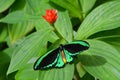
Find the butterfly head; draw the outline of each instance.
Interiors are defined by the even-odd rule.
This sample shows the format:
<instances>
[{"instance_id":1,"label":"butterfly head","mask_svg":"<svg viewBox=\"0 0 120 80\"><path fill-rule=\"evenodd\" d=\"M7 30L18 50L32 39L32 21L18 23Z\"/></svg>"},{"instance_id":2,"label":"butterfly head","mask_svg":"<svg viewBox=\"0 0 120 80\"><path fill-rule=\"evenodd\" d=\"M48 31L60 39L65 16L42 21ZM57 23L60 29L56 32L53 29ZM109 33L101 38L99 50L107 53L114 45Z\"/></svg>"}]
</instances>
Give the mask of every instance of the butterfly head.
<instances>
[{"instance_id":1,"label":"butterfly head","mask_svg":"<svg viewBox=\"0 0 120 80\"><path fill-rule=\"evenodd\" d=\"M64 45L60 44L59 49L61 52L63 50L63 46Z\"/></svg>"}]
</instances>

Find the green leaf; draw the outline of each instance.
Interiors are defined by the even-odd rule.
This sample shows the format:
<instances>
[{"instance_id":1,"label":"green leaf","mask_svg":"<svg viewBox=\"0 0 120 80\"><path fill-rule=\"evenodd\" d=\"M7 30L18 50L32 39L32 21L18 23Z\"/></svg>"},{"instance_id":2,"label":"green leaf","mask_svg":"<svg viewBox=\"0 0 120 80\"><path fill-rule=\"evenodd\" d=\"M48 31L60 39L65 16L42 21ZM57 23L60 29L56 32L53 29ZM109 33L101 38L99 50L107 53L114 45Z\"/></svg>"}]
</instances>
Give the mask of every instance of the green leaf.
<instances>
[{"instance_id":1,"label":"green leaf","mask_svg":"<svg viewBox=\"0 0 120 80\"><path fill-rule=\"evenodd\" d=\"M39 10L40 8L40 12L43 16L44 15L46 14L46 10L50 9L54 9L50 3L48 2L51 0L41 0L40 3Z\"/></svg>"},{"instance_id":2,"label":"green leaf","mask_svg":"<svg viewBox=\"0 0 120 80\"><path fill-rule=\"evenodd\" d=\"M46 29L51 29L53 27L42 17L39 18L39 19L35 21L35 27L37 30Z\"/></svg>"},{"instance_id":3,"label":"green leaf","mask_svg":"<svg viewBox=\"0 0 120 80\"><path fill-rule=\"evenodd\" d=\"M76 8L82 11L81 8L81 7L78 0L67 0L63 3L67 2L72 5ZM59 5L60 5L60 4L59 3Z\"/></svg>"},{"instance_id":4,"label":"green leaf","mask_svg":"<svg viewBox=\"0 0 120 80\"><path fill-rule=\"evenodd\" d=\"M52 33L48 35L51 36L49 38L50 42L54 43L55 41L59 39L59 38L54 32L50 32Z\"/></svg>"},{"instance_id":5,"label":"green leaf","mask_svg":"<svg viewBox=\"0 0 120 80\"><path fill-rule=\"evenodd\" d=\"M7 54L11 59L13 51L14 50L16 46L11 46L13 47L6 48L3 52Z\"/></svg>"},{"instance_id":6,"label":"green leaf","mask_svg":"<svg viewBox=\"0 0 120 80\"><path fill-rule=\"evenodd\" d=\"M50 29L54 30L53 26L50 25L45 19L41 17L41 18L35 21L35 26L36 30L42 30L40 29L45 30L46 29ZM50 36L52 36L50 38L52 43L58 39L60 38L55 34L57 33L53 32L52 32Z\"/></svg>"},{"instance_id":7,"label":"green leaf","mask_svg":"<svg viewBox=\"0 0 120 80\"><path fill-rule=\"evenodd\" d=\"M15 0L0 0L0 13L4 11L10 7L12 5Z\"/></svg>"},{"instance_id":8,"label":"green leaf","mask_svg":"<svg viewBox=\"0 0 120 80\"><path fill-rule=\"evenodd\" d=\"M8 66L8 64L3 64L5 65L0 65L0 80L6 80L6 73Z\"/></svg>"},{"instance_id":9,"label":"green leaf","mask_svg":"<svg viewBox=\"0 0 120 80\"><path fill-rule=\"evenodd\" d=\"M16 11L17 10L21 10L25 7L26 1L24 0L15 0L15 1L10 8L10 12Z\"/></svg>"},{"instance_id":10,"label":"green leaf","mask_svg":"<svg viewBox=\"0 0 120 80\"><path fill-rule=\"evenodd\" d=\"M71 14L72 13L75 17L79 17L81 20L82 16L82 13L79 6L76 6L79 4L76 0L72 1L66 0L49 0L56 4L68 10L68 12L69 10Z\"/></svg>"},{"instance_id":11,"label":"green leaf","mask_svg":"<svg viewBox=\"0 0 120 80\"><path fill-rule=\"evenodd\" d=\"M39 13L40 11L39 7L40 5L41 0L26 0L27 4L30 6L34 13Z\"/></svg>"},{"instance_id":12,"label":"green leaf","mask_svg":"<svg viewBox=\"0 0 120 80\"><path fill-rule=\"evenodd\" d=\"M84 18L90 10L91 10L94 5L96 1L97 0L79 0L82 8L82 11Z\"/></svg>"},{"instance_id":13,"label":"green leaf","mask_svg":"<svg viewBox=\"0 0 120 80\"><path fill-rule=\"evenodd\" d=\"M28 64L30 65L27 65L23 68L20 69L15 76L15 79L18 80L36 80L36 79L38 76L38 71L34 71L33 68L33 64Z\"/></svg>"},{"instance_id":14,"label":"green leaf","mask_svg":"<svg viewBox=\"0 0 120 80\"><path fill-rule=\"evenodd\" d=\"M54 69L43 71L39 71L39 73L38 80L72 80L74 73L74 65L73 64L71 65L72 64L68 64L63 68Z\"/></svg>"},{"instance_id":15,"label":"green leaf","mask_svg":"<svg viewBox=\"0 0 120 80\"><path fill-rule=\"evenodd\" d=\"M86 52L82 52L84 53L80 55L79 58L84 67L88 72L89 73L95 77L101 80L118 80L120 79L119 75L120 77L120 67L119 69L120 65L120 56L119 56L120 54L114 47L102 41L98 40L88 40L89 44L90 42L90 47Z\"/></svg>"},{"instance_id":16,"label":"green leaf","mask_svg":"<svg viewBox=\"0 0 120 80\"><path fill-rule=\"evenodd\" d=\"M112 2L108 2L98 7L89 14L85 19L78 30L76 35L76 39L85 39L89 37L91 35L95 33L100 31L113 29L119 27L120 25L120 1L110 1Z\"/></svg>"},{"instance_id":17,"label":"green leaf","mask_svg":"<svg viewBox=\"0 0 120 80\"><path fill-rule=\"evenodd\" d=\"M49 0L26 0L26 1L28 5L32 10L35 15L39 15L42 14L42 15L46 13L44 12L48 9L51 9L52 8L50 4L49 5Z\"/></svg>"},{"instance_id":18,"label":"green leaf","mask_svg":"<svg viewBox=\"0 0 120 80\"><path fill-rule=\"evenodd\" d=\"M2 65L10 62L10 57L4 52L0 52L0 58L1 56L0 61L0 65Z\"/></svg>"},{"instance_id":19,"label":"green leaf","mask_svg":"<svg viewBox=\"0 0 120 80\"><path fill-rule=\"evenodd\" d=\"M95 38L103 41L104 41L110 44L116 48L119 52L120 54L120 35L113 35L109 36L101 37Z\"/></svg>"},{"instance_id":20,"label":"green leaf","mask_svg":"<svg viewBox=\"0 0 120 80\"><path fill-rule=\"evenodd\" d=\"M91 39L92 38L104 41L112 45L113 46L120 52L120 47L119 49L120 45L120 27L115 29L104 31L99 32L89 37Z\"/></svg>"},{"instance_id":21,"label":"green leaf","mask_svg":"<svg viewBox=\"0 0 120 80\"><path fill-rule=\"evenodd\" d=\"M45 30L40 30L34 33L23 39L23 41L17 45L17 46L14 50L14 54L13 52L14 56L13 54L11 61L7 74L11 73L17 70L27 64L29 64L27 62L32 58L37 56L43 47L46 46L47 41L50 41L50 37L49 35L51 34L51 30L47 30L49 29ZM49 37L45 37L48 36L49 36Z\"/></svg>"},{"instance_id":22,"label":"green leaf","mask_svg":"<svg viewBox=\"0 0 120 80\"><path fill-rule=\"evenodd\" d=\"M10 59L10 57L4 52L0 52L0 80L6 80L6 73L9 65Z\"/></svg>"},{"instance_id":23,"label":"green leaf","mask_svg":"<svg viewBox=\"0 0 120 80\"><path fill-rule=\"evenodd\" d=\"M6 41L5 40L8 35L8 28L6 24L2 24L1 22L0 27L0 42Z\"/></svg>"},{"instance_id":24,"label":"green leaf","mask_svg":"<svg viewBox=\"0 0 120 80\"><path fill-rule=\"evenodd\" d=\"M7 15L7 16L1 19L0 18L0 22L11 23L17 23L27 21L31 19L29 18L33 17L31 14L31 16L26 13L24 12L26 11L15 11L10 13Z\"/></svg>"},{"instance_id":25,"label":"green leaf","mask_svg":"<svg viewBox=\"0 0 120 80\"><path fill-rule=\"evenodd\" d=\"M34 28L33 23L34 22L21 22L23 23L12 24L14 25L9 25L9 35L11 44L13 44L19 39L23 37Z\"/></svg>"},{"instance_id":26,"label":"green leaf","mask_svg":"<svg viewBox=\"0 0 120 80\"><path fill-rule=\"evenodd\" d=\"M26 11L18 10L20 11L15 11L10 13L6 16L4 18L0 19L0 22L9 23L13 23L11 24L16 23L29 21L32 21L36 19L39 19L39 16L30 15L25 12Z\"/></svg>"},{"instance_id":27,"label":"green leaf","mask_svg":"<svg viewBox=\"0 0 120 80\"><path fill-rule=\"evenodd\" d=\"M55 24L55 27L57 31L58 31L61 36L62 34L62 36L66 41L71 42L72 41L73 33L72 28L72 24L71 24L69 16L67 11L63 12L58 12L58 18Z\"/></svg>"},{"instance_id":28,"label":"green leaf","mask_svg":"<svg viewBox=\"0 0 120 80\"><path fill-rule=\"evenodd\" d=\"M113 42L107 41L105 42L107 42L116 48L119 52L120 54L120 42L119 42L115 41L117 42L111 41ZM120 40L120 35L118 39L117 37L117 40ZM114 39L116 38L111 38Z\"/></svg>"},{"instance_id":29,"label":"green leaf","mask_svg":"<svg viewBox=\"0 0 120 80\"><path fill-rule=\"evenodd\" d=\"M101 31L94 34L89 37L90 39L97 38L107 37L120 35L120 27L110 30Z\"/></svg>"}]
</instances>

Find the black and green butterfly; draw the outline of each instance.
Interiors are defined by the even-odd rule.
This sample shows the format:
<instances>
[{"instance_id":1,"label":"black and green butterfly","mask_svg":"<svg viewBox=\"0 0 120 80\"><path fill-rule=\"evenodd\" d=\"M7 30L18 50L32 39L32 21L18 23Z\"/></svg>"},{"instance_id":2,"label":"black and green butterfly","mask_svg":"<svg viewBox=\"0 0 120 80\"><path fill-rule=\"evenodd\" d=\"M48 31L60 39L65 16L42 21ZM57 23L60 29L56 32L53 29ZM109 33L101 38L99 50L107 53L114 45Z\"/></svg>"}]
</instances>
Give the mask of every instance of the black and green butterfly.
<instances>
[{"instance_id":1,"label":"black and green butterfly","mask_svg":"<svg viewBox=\"0 0 120 80\"><path fill-rule=\"evenodd\" d=\"M38 58L34 65L34 70L40 70L54 67L58 68L62 67L67 63L68 63L72 62L75 56L81 52L88 49L89 48L89 44L85 41L75 41L70 43L69 43L65 45L61 45L56 49L54 49L48 52L44 55L42 57Z\"/></svg>"}]
</instances>

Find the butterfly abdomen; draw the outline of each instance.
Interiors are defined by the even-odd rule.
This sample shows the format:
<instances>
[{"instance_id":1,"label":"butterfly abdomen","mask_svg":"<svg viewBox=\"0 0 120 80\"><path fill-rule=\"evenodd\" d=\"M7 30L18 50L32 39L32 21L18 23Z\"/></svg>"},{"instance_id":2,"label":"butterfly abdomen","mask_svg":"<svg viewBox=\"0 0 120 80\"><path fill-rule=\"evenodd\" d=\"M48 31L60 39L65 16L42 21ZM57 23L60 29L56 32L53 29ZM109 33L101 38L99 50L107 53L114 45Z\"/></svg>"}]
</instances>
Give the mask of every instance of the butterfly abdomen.
<instances>
[{"instance_id":1,"label":"butterfly abdomen","mask_svg":"<svg viewBox=\"0 0 120 80\"><path fill-rule=\"evenodd\" d=\"M64 51L63 50L61 51L62 59L65 65L67 62L66 57Z\"/></svg>"}]
</instances>

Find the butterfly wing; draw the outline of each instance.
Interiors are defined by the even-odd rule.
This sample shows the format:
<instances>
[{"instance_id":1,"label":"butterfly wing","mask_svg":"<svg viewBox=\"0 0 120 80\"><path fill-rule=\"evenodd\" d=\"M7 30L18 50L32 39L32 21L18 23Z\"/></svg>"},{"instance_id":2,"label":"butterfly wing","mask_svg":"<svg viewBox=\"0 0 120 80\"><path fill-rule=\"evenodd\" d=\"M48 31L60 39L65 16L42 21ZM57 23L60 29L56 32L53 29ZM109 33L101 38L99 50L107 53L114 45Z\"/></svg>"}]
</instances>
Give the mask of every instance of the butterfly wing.
<instances>
[{"instance_id":1,"label":"butterfly wing","mask_svg":"<svg viewBox=\"0 0 120 80\"><path fill-rule=\"evenodd\" d=\"M71 53L64 49L65 56L68 63L69 63L73 61L73 57L70 55Z\"/></svg>"},{"instance_id":2,"label":"butterfly wing","mask_svg":"<svg viewBox=\"0 0 120 80\"><path fill-rule=\"evenodd\" d=\"M55 66L55 67L59 68L64 66L64 63L62 59L62 55L60 54L58 54L58 57L57 62Z\"/></svg>"},{"instance_id":3,"label":"butterfly wing","mask_svg":"<svg viewBox=\"0 0 120 80\"><path fill-rule=\"evenodd\" d=\"M59 48L58 48L54 50L52 50L50 51L41 57L37 59L37 60L34 65L34 70L37 70L49 68L53 66L55 66L56 62L57 62L57 58L59 54Z\"/></svg>"},{"instance_id":4,"label":"butterfly wing","mask_svg":"<svg viewBox=\"0 0 120 80\"><path fill-rule=\"evenodd\" d=\"M67 44L63 46L66 51L66 53L69 53L69 55L74 56L85 50L87 50L89 48L89 44L85 41L75 41L69 44Z\"/></svg>"}]
</instances>

